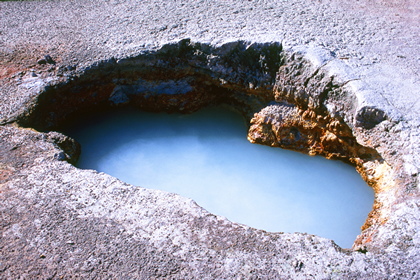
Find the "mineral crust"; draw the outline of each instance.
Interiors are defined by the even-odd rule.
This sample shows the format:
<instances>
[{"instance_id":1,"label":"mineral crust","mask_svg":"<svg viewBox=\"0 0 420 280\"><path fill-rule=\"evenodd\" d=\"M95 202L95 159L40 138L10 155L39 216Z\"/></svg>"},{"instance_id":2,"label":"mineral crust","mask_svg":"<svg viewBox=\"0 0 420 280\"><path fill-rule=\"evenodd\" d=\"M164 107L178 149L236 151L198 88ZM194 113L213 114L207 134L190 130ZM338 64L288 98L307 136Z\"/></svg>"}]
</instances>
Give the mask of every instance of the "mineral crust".
<instances>
[{"instance_id":1,"label":"mineral crust","mask_svg":"<svg viewBox=\"0 0 420 280\"><path fill-rule=\"evenodd\" d=\"M4 1L0 3L0 246L0 279L157 279L420 279L420 197L419 192L420 142L419 63L420 59L419 4L415 1L361 1L346 3L334 0L316 1L120 1ZM248 139L253 142L343 161L353 165L375 192L375 204L352 248L340 248L331 240L306 233L273 233L230 222L225 218L211 214L191 200L175 194L129 185L106 174L74 167L81 148L73 139L55 131L74 116L118 107L131 106L143 110L189 113L214 104L225 104L238 111L249 121Z\"/></svg>"}]
</instances>

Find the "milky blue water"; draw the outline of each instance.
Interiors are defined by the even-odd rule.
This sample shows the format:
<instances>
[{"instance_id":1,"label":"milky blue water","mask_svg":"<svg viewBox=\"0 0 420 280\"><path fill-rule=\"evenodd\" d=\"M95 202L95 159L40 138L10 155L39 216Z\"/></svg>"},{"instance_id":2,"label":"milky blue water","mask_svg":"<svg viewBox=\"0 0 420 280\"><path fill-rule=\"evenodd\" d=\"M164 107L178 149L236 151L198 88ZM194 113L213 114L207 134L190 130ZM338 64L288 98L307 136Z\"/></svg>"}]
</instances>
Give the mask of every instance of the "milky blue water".
<instances>
[{"instance_id":1,"label":"milky blue water","mask_svg":"<svg viewBox=\"0 0 420 280\"><path fill-rule=\"evenodd\" d=\"M249 143L246 138L247 132L246 124L240 115L226 109L214 108L204 110L190 115L138 112L126 109L111 113L97 115L93 118L87 118L66 132L82 144L82 153L77 166L81 168L94 169L110 174L130 184L177 193L193 199L200 205L212 213L227 217L229 220L272 232L305 232L332 239L339 245L346 248L350 248L373 205L373 192L361 178L354 168L341 162L328 160L321 157L312 157L296 152Z\"/></svg>"}]
</instances>

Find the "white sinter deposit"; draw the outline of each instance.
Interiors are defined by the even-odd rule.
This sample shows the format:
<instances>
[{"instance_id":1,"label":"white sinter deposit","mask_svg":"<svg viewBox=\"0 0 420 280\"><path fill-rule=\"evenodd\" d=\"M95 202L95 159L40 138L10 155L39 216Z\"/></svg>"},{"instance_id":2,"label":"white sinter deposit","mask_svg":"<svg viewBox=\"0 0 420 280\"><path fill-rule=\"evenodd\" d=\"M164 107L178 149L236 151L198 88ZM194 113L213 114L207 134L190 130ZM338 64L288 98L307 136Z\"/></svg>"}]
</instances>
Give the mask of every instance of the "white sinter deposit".
<instances>
[{"instance_id":1,"label":"white sinter deposit","mask_svg":"<svg viewBox=\"0 0 420 280\"><path fill-rule=\"evenodd\" d=\"M420 60L419 3L413 0L371 1L366 0L346 3L334 0L306 1L133 1L66 0L62 1L0 1L0 157L0 279L20 278L149 279L254 279L419 279L420 255L420 202L418 173L420 168L420 119L419 64ZM191 200L175 194L132 186L104 173L76 168L70 163L77 159L80 147L71 139L53 130L73 114L129 104L143 110L192 112L210 104L229 104L250 120L248 139L253 142L293 149L351 162L375 190L374 207L352 249L345 250L326 238L300 233L272 233L237 224L208 212ZM175 92L166 90L169 84L178 86Z\"/></svg>"}]
</instances>

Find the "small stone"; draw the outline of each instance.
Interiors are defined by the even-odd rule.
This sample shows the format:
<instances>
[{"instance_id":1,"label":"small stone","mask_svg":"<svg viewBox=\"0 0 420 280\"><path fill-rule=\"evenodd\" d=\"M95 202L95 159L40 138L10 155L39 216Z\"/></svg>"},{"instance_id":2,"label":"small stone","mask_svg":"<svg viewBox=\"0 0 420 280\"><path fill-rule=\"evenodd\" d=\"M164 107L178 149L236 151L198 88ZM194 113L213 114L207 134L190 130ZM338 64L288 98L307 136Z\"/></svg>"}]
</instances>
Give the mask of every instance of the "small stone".
<instances>
[{"instance_id":1,"label":"small stone","mask_svg":"<svg viewBox=\"0 0 420 280\"><path fill-rule=\"evenodd\" d=\"M36 62L40 65L43 65L48 63L49 64L55 65L56 63L52 58L50 55L45 55L47 56L43 56L45 57L41 59Z\"/></svg>"},{"instance_id":2,"label":"small stone","mask_svg":"<svg viewBox=\"0 0 420 280\"><path fill-rule=\"evenodd\" d=\"M47 63L49 64L53 64L53 65L57 63L52 59L53 58L49 55L46 55L44 58Z\"/></svg>"},{"instance_id":3,"label":"small stone","mask_svg":"<svg viewBox=\"0 0 420 280\"><path fill-rule=\"evenodd\" d=\"M61 161L63 161L67 159L67 158L64 152L59 152L54 155L54 159Z\"/></svg>"},{"instance_id":4,"label":"small stone","mask_svg":"<svg viewBox=\"0 0 420 280\"><path fill-rule=\"evenodd\" d=\"M46 54L48 55L44 56L44 58L41 58L41 59L36 62L41 65L49 63L48 64L56 65L55 64L55 62L50 55Z\"/></svg>"},{"instance_id":5,"label":"small stone","mask_svg":"<svg viewBox=\"0 0 420 280\"><path fill-rule=\"evenodd\" d=\"M40 65L46 64L48 62L44 59L41 59L36 62Z\"/></svg>"}]
</instances>

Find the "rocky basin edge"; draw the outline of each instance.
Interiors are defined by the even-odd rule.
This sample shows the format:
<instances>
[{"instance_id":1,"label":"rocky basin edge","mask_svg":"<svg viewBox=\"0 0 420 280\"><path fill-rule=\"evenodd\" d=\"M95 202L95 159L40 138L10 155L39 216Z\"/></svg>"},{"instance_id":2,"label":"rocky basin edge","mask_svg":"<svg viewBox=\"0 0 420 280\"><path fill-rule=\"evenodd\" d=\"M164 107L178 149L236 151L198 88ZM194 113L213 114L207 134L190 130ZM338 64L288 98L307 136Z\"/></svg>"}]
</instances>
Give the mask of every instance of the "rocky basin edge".
<instances>
[{"instance_id":1,"label":"rocky basin edge","mask_svg":"<svg viewBox=\"0 0 420 280\"><path fill-rule=\"evenodd\" d=\"M56 53L37 61L36 72L28 70L12 71L3 78L2 90L9 92L2 106L17 109L2 115L0 134L0 184L2 227L0 272L3 278L55 278L73 276L85 278L258 278L280 278L355 279L418 278L420 236L418 176L419 134L418 120L407 119L375 90L365 83L344 63L323 48L301 47L284 50L280 43L255 43L239 41L217 46L184 40L133 56L103 60L83 67L57 62ZM214 104L226 104L242 113L250 121L248 138L251 142L285 148L345 161L353 165L375 192L375 204L352 249L342 249L331 240L303 233L270 233L234 223L206 211L190 200L174 194L128 185L108 175L90 170L79 170L72 165L81 149L72 139L54 131L67 119L81 112L124 106L133 106L143 110L189 113Z\"/></svg>"}]
</instances>

